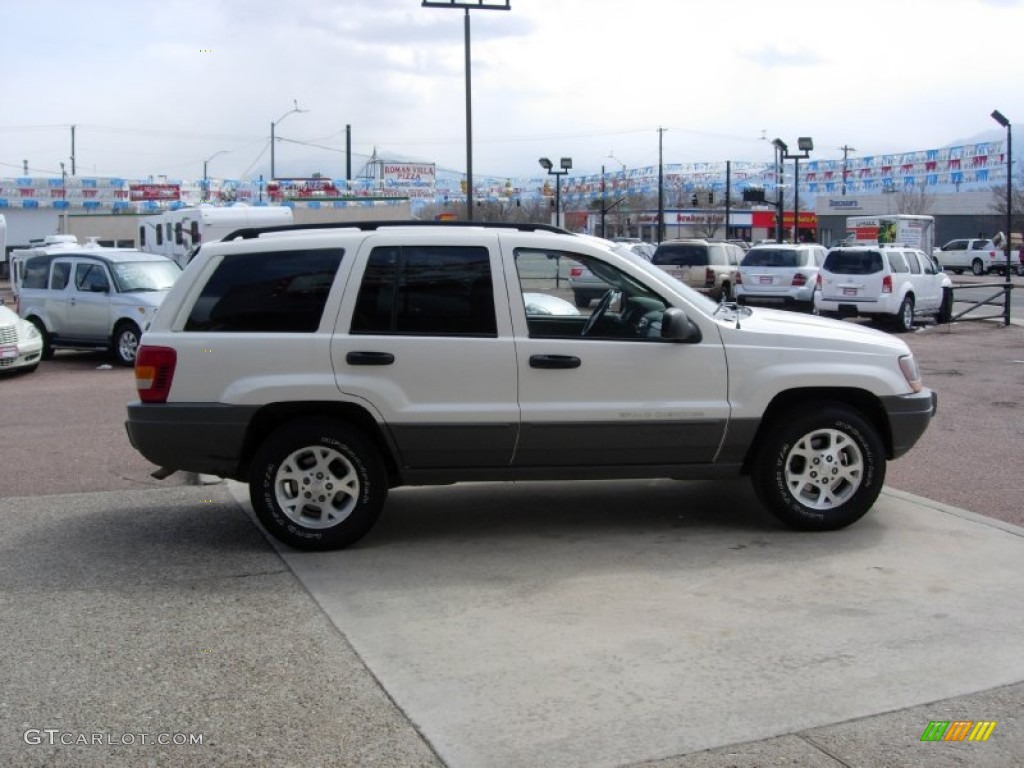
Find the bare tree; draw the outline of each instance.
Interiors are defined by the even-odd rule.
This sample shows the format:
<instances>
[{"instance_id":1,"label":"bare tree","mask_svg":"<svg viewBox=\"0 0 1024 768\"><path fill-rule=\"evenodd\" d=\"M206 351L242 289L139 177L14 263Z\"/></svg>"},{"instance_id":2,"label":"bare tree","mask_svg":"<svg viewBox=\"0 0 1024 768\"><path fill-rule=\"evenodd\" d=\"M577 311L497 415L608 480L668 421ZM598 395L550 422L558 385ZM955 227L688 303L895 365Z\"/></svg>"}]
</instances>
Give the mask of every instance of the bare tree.
<instances>
[{"instance_id":1,"label":"bare tree","mask_svg":"<svg viewBox=\"0 0 1024 768\"><path fill-rule=\"evenodd\" d=\"M921 185L914 187L901 189L896 196L897 212L901 214L922 215L929 213L935 201L935 195L927 190L927 186Z\"/></svg>"},{"instance_id":2,"label":"bare tree","mask_svg":"<svg viewBox=\"0 0 1024 768\"><path fill-rule=\"evenodd\" d=\"M1012 198L1011 219L1013 233L1019 233L1024 231L1024 191L1018 183L1012 190ZM1007 190L1005 185L992 187L992 201L989 209L999 216L999 228L1005 227L1007 211Z\"/></svg>"}]
</instances>

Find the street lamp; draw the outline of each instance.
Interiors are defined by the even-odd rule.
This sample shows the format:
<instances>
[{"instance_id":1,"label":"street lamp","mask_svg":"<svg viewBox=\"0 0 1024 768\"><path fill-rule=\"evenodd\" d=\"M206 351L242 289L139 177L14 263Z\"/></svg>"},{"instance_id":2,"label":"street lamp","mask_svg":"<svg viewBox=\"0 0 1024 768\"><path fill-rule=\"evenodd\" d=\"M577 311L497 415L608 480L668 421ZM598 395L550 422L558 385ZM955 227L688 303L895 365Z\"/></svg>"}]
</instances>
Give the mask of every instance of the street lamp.
<instances>
[{"instance_id":1,"label":"street lamp","mask_svg":"<svg viewBox=\"0 0 1024 768\"><path fill-rule=\"evenodd\" d=\"M782 242L782 233L784 209L783 194L783 185L782 180L783 176L782 161L782 157L788 150L788 146L780 138L775 138L772 142L775 154L774 157L776 177L776 198L775 203L776 209L775 236L777 244Z\"/></svg>"},{"instance_id":2,"label":"street lamp","mask_svg":"<svg viewBox=\"0 0 1024 768\"><path fill-rule=\"evenodd\" d=\"M298 108L297 104L297 100L293 100L294 107L282 115L277 121L271 122L270 127L270 177L272 181L275 177L275 130L276 124L281 122L289 115L295 113L305 113L310 111Z\"/></svg>"},{"instance_id":3,"label":"street lamp","mask_svg":"<svg viewBox=\"0 0 1024 768\"><path fill-rule=\"evenodd\" d=\"M790 159L794 160L794 209L793 242L799 242L799 159L808 159L809 153L813 148L813 141L811 137L798 137L798 144L799 154L789 154L787 145L777 138L773 143L780 151L782 161Z\"/></svg>"},{"instance_id":4,"label":"street lamp","mask_svg":"<svg viewBox=\"0 0 1024 768\"><path fill-rule=\"evenodd\" d=\"M562 157L560 160L560 169L555 169L551 160L545 157L539 158L539 164L546 170L548 174L556 176L555 217L556 226L562 226L561 210L560 205L560 180L562 176L567 174L572 167L572 159L568 157Z\"/></svg>"},{"instance_id":5,"label":"street lamp","mask_svg":"<svg viewBox=\"0 0 1024 768\"><path fill-rule=\"evenodd\" d=\"M1006 228L1004 240L1004 246L1006 262L1005 279L1007 286L1005 293L1005 301L1004 324L1008 326L1010 322L1010 287L1012 228L1013 221L1012 216L1012 141L1011 122L997 109L991 113L991 117L999 124L1006 129L1007 153L1006 216Z\"/></svg>"},{"instance_id":6,"label":"street lamp","mask_svg":"<svg viewBox=\"0 0 1024 768\"><path fill-rule=\"evenodd\" d=\"M208 163L213 159L222 154L230 152L226 150L222 150L216 152L208 158L203 161L203 202L209 202L209 194Z\"/></svg>"},{"instance_id":7,"label":"street lamp","mask_svg":"<svg viewBox=\"0 0 1024 768\"><path fill-rule=\"evenodd\" d=\"M467 207L466 216L469 221L473 221L473 189L472 140L471 74L471 59L470 10L476 9L503 10L510 10L511 0L504 0L490 4L482 0L463 1L459 0L422 0L421 7L448 8L464 8L465 89L466 113L466 132L467 178L466 195Z\"/></svg>"}]
</instances>

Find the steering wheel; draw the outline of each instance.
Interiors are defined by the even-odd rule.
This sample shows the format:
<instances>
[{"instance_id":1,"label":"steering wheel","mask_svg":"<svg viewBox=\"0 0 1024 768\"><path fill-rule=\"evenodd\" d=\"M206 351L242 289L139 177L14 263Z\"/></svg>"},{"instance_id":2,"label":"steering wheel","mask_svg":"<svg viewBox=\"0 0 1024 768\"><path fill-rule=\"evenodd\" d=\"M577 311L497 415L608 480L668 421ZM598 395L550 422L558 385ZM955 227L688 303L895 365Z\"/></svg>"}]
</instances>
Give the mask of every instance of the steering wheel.
<instances>
[{"instance_id":1,"label":"steering wheel","mask_svg":"<svg viewBox=\"0 0 1024 768\"><path fill-rule=\"evenodd\" d=\"M588 319L581 332L581 336L585 336L589 335L603 314L607 311L611 304L616 293L615 289L609 289L601 299L597 306Z\"/></svg>"}]
</instances>

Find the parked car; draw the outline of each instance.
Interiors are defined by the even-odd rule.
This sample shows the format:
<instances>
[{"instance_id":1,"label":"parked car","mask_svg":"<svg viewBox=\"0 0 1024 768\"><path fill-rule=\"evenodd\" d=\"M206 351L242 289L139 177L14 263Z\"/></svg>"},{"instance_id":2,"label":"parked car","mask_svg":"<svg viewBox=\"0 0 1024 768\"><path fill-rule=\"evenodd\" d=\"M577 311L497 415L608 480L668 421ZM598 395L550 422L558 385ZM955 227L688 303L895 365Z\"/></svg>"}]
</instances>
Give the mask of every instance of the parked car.
<instances>
[{"instance_id":1,"label":"parked car","mask_svg":"<svg viewBox=\"0 0 1024 768\"><path fill-rule=\"evenodd\" d=\"M818 313L842 316L865 316L891 320L900 331L911 331L915 317L923 315L934 316L938 322L948 322L952 312L952 281L929 256L920 250L882 245L878 246L837 247L829 251L819 273L814 303Z\"/></svg>"},{"instance_id":2,"label":"parked car","mask_svg":"<svg viewBox=\"0 0 1024 768\"><path fill-rule=\"evenodd\" d=\"M43 339L37 328L31 323L22 319L12 310L0 303L0 373L17 372L30 372L36 370L42 357Z\"/></svg>"},{"instance_id":3,"label":"parked car","mask_svg":"<svg viewBox=\"0 0 1024 768\"><path fill-rule=\"evenodd\" d=\"M810 311L814 309L814 295L818 274L827 252L823 246L814 244L765 244L751 247L742 260L737 275L735 290L736 299L739 304L753 303L777 305Z\"/></svg>"},{"instance_id":4,"label":"parked car","mask_svg":"<svg viewBox=\"0 0 1024 768\"><path fill-rule=\"evenodd\" d=\"M955 239L934 250L933 255L942 269L960 274L969 269L974 275L979 276L1005 268L1005 256L1003 251L998 248L991 239Z\"/></svg>"},{"instance_id":5,"label":"parked car","mask_svg":"<svg viewBox=\"0 0 1024 768\"><path fill-rule=\"evenodd\" d=\"M248 481L253 512L272 535L295 547L318 550L347 546L367 534L379 516L390 488L466 481L750 477L762 503L787 525L803 529L832 530L851 524L872 508L885 480L886 460L905 454L922 435L935 411L935 395L923 386L913 355L904 341L871 328L793 313L717 304L649 263L589 238L536 224L436 225L348 221L333 227L248 230L227 241L205 244L169 293L142 339L134 371L140 400L127 406L127 431L133 445L165 475L181 469ZM557 294L564 286L534 277L539 262L582 263L609 286L597 307L587 316L529 313L529 293Z\"/></svg>"},{"instance_id":6,"label":"parked car","mask_svg":"<svg viewBox=\"0 0 1024 768\"><path fill-rule=\"evenodd\" d=\"M56 348L103 349L111 351L116 361L127 366L133 365L138 344L142 333L181 271L178 265L166 257L133 250L97 247L31 255L26 258L18 301L18 314L36 326L43 339L43 359L51 358Z\"/></svg>"},{"instance_id":7,"label":"parked car","mask_svg":"<svg viewBox=\"0 0 1024 768\"><path fill-rule=\"evenodd\" d=\"M729 300L733 298L738 269L744 255L743 249L728 241L701 239L679 239L661 242L657 247L651 261L681 282L717 300Z\"/></svg>"}]
</instances>

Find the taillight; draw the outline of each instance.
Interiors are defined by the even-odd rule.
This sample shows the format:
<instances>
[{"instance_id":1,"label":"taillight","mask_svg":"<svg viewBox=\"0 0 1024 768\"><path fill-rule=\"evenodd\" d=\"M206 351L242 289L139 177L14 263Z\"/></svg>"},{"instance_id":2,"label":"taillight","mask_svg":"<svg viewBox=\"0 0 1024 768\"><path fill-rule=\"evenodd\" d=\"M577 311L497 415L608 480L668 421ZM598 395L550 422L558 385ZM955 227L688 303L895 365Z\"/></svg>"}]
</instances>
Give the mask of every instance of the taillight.
<instances>
[{"instance_id":1,"label":"taillight","mask_svg":"<svg viewBox=\"0 0 1024 768\"><path fill-rule=\"evenodd\" d=\"M807 284L807 277L803 274L798 272L793 275L792 281L792 287L801 287Z\"/></svg>"},{"instance_id":2,"label":"taillight","mask_svg":"<svg viewBox=\"0 0 1024 768\"><path fill-rule=\"evenodd\" d=\"M742 273L738 272L737 272L735 276L735 284L738 285L742 284Z\"/></svg>"},{"instance_id":3,"label":"taillight","mask_svg":"<svg viewBox=\"0 0 1024 768\"><path fill-rule=\"evenodd\" d=\"M823 285L823 281L821 273L818 273L815 284L816 290L821 290Z\"/></svg>"},{"instance_id":4,"label":"taillight","mask_svg":"<svg viewBox=\"0 0 1024 768\"><path fill-rule=\"evenodd\" d=\"M887 275L883 277L882 288L882 293L892 293L893 289L893 284L891 275Z\"/></svg>"},{"instance_id":5,"label":"taillight","mask_svg":"<svg viewBox=\"0 0 1024 768\"><path fill-rule=\"evenodd\" d=\"M710 267L706 269L705 282L706 287L710 288L714 286L715 282L715 271Z\"/></svg>"},{"instance_id":6,"label":"taillight","mask_svg":"<svg viewBox=\"0 0 1024 768\"><path fill-rule=\"evenodd\" d=\"M582 276L583 272L582 267L572 267L570 270L570 277L574 278L578 278Z\"/></svg>"},{"instance_id":7,"label":"taillight","mask_svg":"<svg viewBox=\"0 0 1024 768\"><path fill-rule=\"evenodd\" d=\"M141 401L147 403L162 403L166 402L171 386L176 364L176 351L171 348L151 346L141 346L138 350L135 363L135 376L137 389Z\"/></svg>"}]
</instances>

